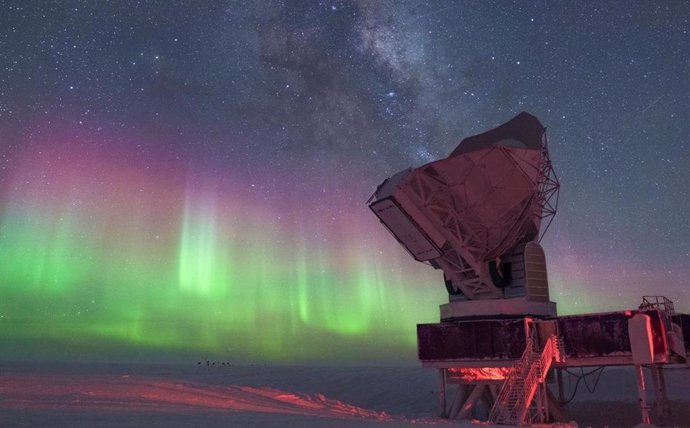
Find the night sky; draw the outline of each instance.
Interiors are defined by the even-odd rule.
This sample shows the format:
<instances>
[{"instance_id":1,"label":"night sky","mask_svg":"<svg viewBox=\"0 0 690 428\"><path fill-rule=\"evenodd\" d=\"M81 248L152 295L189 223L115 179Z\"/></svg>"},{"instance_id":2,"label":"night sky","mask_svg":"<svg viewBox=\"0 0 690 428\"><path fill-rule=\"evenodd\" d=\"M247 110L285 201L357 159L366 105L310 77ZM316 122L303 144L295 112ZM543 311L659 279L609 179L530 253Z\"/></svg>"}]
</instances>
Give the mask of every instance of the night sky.
<instances>
[{"instance_id":1,"label":"night sky","mask_svg":"<svg viewBox=\"0 0 690 428\"><path fill-rule=\"evenodd\" d=\"M559 211L544 240L553 299L562 314L635 308L643 294L664 295L676 301L676 309L690 311L690 4L682 1L644 2L258 1L0 1L0 321L1 359L150 360L219 359L244 362L313 363L415 362L415 324L438 321L438 305L447 299L441 273L414 261L369 211L365 202L380 182L400 170L447 156L461 139L496 126L524 110L536 115L547 128L551 155L561 186Z\"/></svg>"}]
</instances>

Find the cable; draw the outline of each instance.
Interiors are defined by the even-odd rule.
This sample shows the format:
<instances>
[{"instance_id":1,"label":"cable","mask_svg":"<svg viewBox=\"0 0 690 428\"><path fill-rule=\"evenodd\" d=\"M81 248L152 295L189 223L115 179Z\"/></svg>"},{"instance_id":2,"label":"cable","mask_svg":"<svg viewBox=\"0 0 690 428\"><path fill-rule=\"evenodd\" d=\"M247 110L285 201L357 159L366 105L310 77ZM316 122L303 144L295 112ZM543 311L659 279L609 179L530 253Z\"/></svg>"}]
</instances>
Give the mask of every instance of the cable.
<instances>
[{"instance_id":1,"label":"cable","mask_svg":"<svg viewBox=\"0 0 690 428\"><path fill-rule=\"evenodd\" d=\"M574 373L567 369L564 371L571 376L577 378L572 395L566 400L560 403L562 405L570 403L574 398L577 392L580 381L584 380L588 392L593 393L595 390L600 380L602 374L605 368L606 367L602 366L585 373L583 368L581 368L581 375ZM587 381L587 376L597 373L599 372L591 388L590 387Z\"/></svg>"},{"instance_id":2,"label":"cable","mask_svg":"<svg viewBox=\"0 0 690 428\"><path fill-rule=\"evenodd\" d=\"M598 384L604 369L603 365L602 367L591 372L588 374L595 374L598 370L598 374L595 379L594 382L593 387L592 385L591 389L584 374L584 370L585 369L581 368L581 372L583 377L584 383L589 393L594 393L595 390Z\"/></svg>"}]
</instances>

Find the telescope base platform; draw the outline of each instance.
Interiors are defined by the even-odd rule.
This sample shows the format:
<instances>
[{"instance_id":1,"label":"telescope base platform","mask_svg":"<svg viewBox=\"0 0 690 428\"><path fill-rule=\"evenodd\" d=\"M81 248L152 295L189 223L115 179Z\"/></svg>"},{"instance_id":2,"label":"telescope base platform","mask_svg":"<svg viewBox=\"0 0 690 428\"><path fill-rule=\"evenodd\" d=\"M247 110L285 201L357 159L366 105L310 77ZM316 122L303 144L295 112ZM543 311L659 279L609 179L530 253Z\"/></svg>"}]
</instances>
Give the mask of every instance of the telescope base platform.
<instances>
[{"instance_id":1,"label":"telescope base platform","mask_svg":"<svg viewBox=\"0 0 690 428\"><path fill-rule=\"evenodd\" d=\"M514 299L470 300L461 301L459 300L449 302L440 306L440 315L441 321L450 321L477 318L496 318L523 317L527 316L538 317L556 317L556 303L552 302L534 301L516 298Z\"/></svg>"}]
</instances>

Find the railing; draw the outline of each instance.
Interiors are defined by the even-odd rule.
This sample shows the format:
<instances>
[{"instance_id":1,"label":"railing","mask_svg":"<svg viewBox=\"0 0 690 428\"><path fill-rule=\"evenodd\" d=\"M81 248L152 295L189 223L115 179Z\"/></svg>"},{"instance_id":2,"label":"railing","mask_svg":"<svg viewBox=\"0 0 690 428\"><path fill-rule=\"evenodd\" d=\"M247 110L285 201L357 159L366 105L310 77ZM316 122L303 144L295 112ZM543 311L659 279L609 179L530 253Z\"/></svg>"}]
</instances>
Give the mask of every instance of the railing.
<instances>
[{"instance_id":1,"label":"railing","mask_svg":"<svg viewBox=\"0 0 690 428\"><path fill-rule=\"evenodd\" d=\"M543 383L554 359L561 360L556 336L551 336L546 342L540 354L533 350L534 342L532 338L528 337L525 350L519 361L515 364L514 369L506 379L489 416L489 422L516 425L529 423L529 408L539 385Z\"/></svg>"},{"instance_id":2,"label":"railing","mask_svg":"<svg viewBox=\"0 0 690 428\"><path fill-rule=\"evenodd\" d=\"M671 316L675 315L674 305L672 301L664 296L642 296L643 301L641 305L640 304L640 309L658 309L665 312Z\"/></svg>"},{"instance_id":3,"label":"railing","mask_svg":"<svg viewBox=\"0 0 690 428\"><path fill-rule=\"evenodd\" d=\"M551 364L553 360L560 361L560 350L558 344L558 340L556 336L551 336L546 342L542 351L540 361L540 366L542 370L539 376L539 382L544 382L550 368Z\"/></svg>"}]
</instances>

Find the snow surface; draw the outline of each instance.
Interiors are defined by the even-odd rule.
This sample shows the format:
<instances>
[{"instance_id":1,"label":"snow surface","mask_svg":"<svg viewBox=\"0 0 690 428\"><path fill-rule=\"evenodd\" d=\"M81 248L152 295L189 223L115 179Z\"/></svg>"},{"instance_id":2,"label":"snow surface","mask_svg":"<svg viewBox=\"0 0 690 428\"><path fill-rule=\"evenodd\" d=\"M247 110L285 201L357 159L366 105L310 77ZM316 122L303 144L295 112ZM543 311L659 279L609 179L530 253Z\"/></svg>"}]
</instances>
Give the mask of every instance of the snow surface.
<instances>
[{"instance_id":1,"label":"snow surface","mask_svg":"<svg viewBox=\"0 0 690 428\"><path fill-rule=\"evenodd\" d=\"M186 427L209 426L244 427L365 427L435 425L461 427L490 425L446 420L438 417L437 374L434 370L412 367L346 367L256 366L152 365L2 363L0 367L0 426L70 426L159 426ZM607 368L602 374L593 394L586 392L595 384L595 375L580 382L578 392L566 408L569 418L576 422L550 426L649 427L641 424L634 373L631 368ZM667 425L690 427L690 370L683 366L665 370L671 405ZM566 378L566 397L573 391L577 378Z\"/></svg>"}]
</instances>

